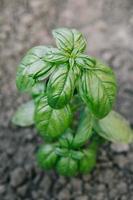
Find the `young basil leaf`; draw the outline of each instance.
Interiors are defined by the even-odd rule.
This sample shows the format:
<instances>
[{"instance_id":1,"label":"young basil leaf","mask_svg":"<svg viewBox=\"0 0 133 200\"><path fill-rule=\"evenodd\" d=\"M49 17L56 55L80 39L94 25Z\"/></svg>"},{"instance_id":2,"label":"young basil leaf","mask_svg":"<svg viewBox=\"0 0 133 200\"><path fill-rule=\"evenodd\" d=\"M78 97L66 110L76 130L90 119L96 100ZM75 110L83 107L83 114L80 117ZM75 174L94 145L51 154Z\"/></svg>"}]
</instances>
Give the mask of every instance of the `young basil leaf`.
<instances>
[{"instance_id":1,"label":"young basil leaf","mask_svg":"<svg viewBox=\"0 0 133 200\"><path fill-rule=\"evenodd\" d=\"M70 153L71 153L71 157L76 160L81 160L82 159L84 155L83 152L79 151L75 150L77 151L74 150L71 150Z\"/></svg>"},{"instance_id":2,"label":"young basil leaf","mask_svg":"<svg viewBox=\"0 0 133 200\"><path fill-rule=\"evenodd\" d=\"M43 60L47 62L58 63L63 63L68 61L68 58L66 54L60 50L56 48L49 48L49 49L43 59Z\"/></svg>"},{"instance_id":3,"label":"young basil leaf","mask_svg":"<svg viewBox=\"0 0 133 200\"><path fill-rule=\"evenodd\" d=\"M67 148L56 147L55 151L57 155L63 157L61 156L66 157L67 157L69 153L69 149Z\"/></svg>"},{"instance_id":4,"label":"young basil leaf","mask_svg":"<svg viewBox=\"0 0 133 200\"><path fill-rule=\"evenodd\" d=\"M77 174L78 170L78 165L77 161L73 159L69 156L67 157L61 157L59 161L57 163L56 167L57 171L60 175L67 176L75 176Z\"/></svg>"},{"instance_id":5,"label":"young basil leaf","mask_svg":"<svg viewBox=\"0 0 133 200\"><path fill-rule=\"evenodd\" d=\"M75 59L74 58L70 58L69 61L70 68L72 69L75 76L76 81L80 76L81 74L81 71L77 64L75 63Z\"/></svg>"},{"instance_id":6,"label":"young basil leaf","mask_svg":"<svg viewBox=\"0 0 133 200\"><path fill-rule=\"evenodd\" d=\"M76 78L76 82L78 80L81 75L81 71L79 67L75 64L75 65L72 70L73 70L74 74Z\"/></svg>"},{"instance_id":7,"label":"young basil leaf","mask_svg":"<svg viewBox=\"0 0 133 200\"><path fill-rule=\"evenodd\" d=\"M75 148L78 148L84 145L92 135L93 119L93 117L91 113L86 109L82 116L81 117L81 121L80 119L79 125L77 131L73 140L72 146Z\"/></svg>"},{"instance_id":8,"label":"young basil leaf","mask_svg":"<svg viewBox=\"0 0 133 200\"><path fill-rule=\"evenodd\" d=\"M78 66L82 68L86 68L89 69L89 67L94 67L95 61L93 60L95 59L87 55L81 54L80 54L76 57L75 61L77 65Z\"/></svg>"},{"instance_id":9,"label":"young basil leaf","mask_svg":"<svg viewBox=\"0 0 133 200\"><path fill-rule=\"evenodd\" d=\"M70 148L73 140L73 135L70 129L68 129L59 139L59 143L62 148Z\"/></svg>"},{"instance_id":10,"label":"young basil leaf","mask_svg":"<svg viewBox=\"0 0 133 200\"><path fill-rule=\"evenodd\" d=\"M87 149L82 152L84 152L84 156L79 162L79 172L84 174L89 173L91 172L96 164L96 152L94 151L89 150L91 149Z\"/></svg>"},{"instance_id":11,"label":"young basil leaf","mask_svg":"<svg viewBox=\"0 0 133 200\"><path fill-rule=\"evenodd\" d=\"M14 114L12 119L12 123L18 126L24 127L33 125L34 123L34 116L35 106L33 101L32 100L28 102L21 105L17 110L15 114Z\"/></svg>"},{"instance_id":12,"label":"young basil leaf","mask_svg":"<svg viewBox=\"0 0 133 200\"><path fill-rule=\"evenodd\" d=\"M86 47L86 42L84 38L81 33L74 29L71 30L66 28L61 28L53 30L53 35L56 41L57 47L62 50L66 52L72 53L73 49L77 49L79 52L83 52Z\"/></svg>"},{"instance_id":13,"label":"young basil leaf","mask_svg":"<svg viewBox=\"0 0 133 200\"><path fill-rule=\"evenodd\" d=\"M77 160L81 160L83 158L84 154L80 151L71 150L71 148L64 148L60 147L59 149L57 146L56 150L55 150L57 155L62 157L66 157L70 156L72 159Z\"/></svg>"},{"instance_id":14,"label":"young basil leaf","mask_svg":"<svg viewBox=\"0 0 133 200\"><path fill-rule=\"evenodd\" d=\"M75 29L72 29L72 30L74 37L74 49L78 49L80 51L78 52L83 52L86 48L86 41L82 34L83 33L81 33Z\"/></svg>"},{"instance_id":15,"label":"young basil leaf","mask_svg":"<svg viewBox=\"0 0 133 200\"><path fill-rule=\"evenodd\" d=\"M37 103L35 113L35 123L36 127L39 131L42 137L43 137L50 140L54 139L58 137L62 134L64 133L64 132L68 127L71 121L71 116L72 118L71 111L69 105L65 106L63 109L57 110L54 109L48 105L47 98L46 96L42 96L38 102Z\"/></svg>"},{"instance_id":16,"label":"young basil leaf","mask_svg":"<svg viewBox=\"0 0 133 200\"><path fill-rule=\"evenodd\" d=\"M55 38L57 47L62 50L66 52L70 52L72 51L74 46L73 45L74 38L73 34L71 30L66 28L61 28L53 30L53 33L52 31L54 38Z\"/></svg>"},{"instance_id":17,"label":"young basil leaf","mask_svg":"<svg viewBox=\"0 0 133 200\"><path fill-rule=\"evenodd\" d=\"M55 152L54 146L51 144L46 144L44 145L38 150L37 155L37 159L40 166L44 169L50 169L54 167L56 163L58 157Z\"/></svg>"},{"instance_id":18,"label":"young basil leaf","mask_svg":"<svg viewBox=\"0 0 133 200\"><path fill-rule=\"evenodd\" d=\"M22 60L18 68L16 80L17 87L22 91L29 91L33 86L36 82L37 78L45 74L45 77L49 76L49 72L53 66L51 63L45 62L42 60L42 56L44 56L48 50L48 47L43 46L39 46L31 49Z\"/></svg>"},{"instance_id":19,"label":"young basil leaf","mask_svg":"<svg viewBox=\"0 0 133 200\"><path fill-rule=\"evenodd\" d=\"M122 143L129 143L133 142L133 130L131 129L129 124L127 120L123 119L125 118L121 116L121 115L114 111L111 111L106 117L100 120L96 120L94 124L94 128L99 135L108 140L113 142Z\"/></svg>"},{"instance_id":20,"label":"young basil leaf","mask_svg":"<svg viewBox=\"0 0 133 200\"><path fill-rule=\"evenodd\" d=\"M69 58L69 65L72 69L73 68L75 63L75 59L73 58Z\"/></svg>"},{"instance_id":21,"label":"young basil leaf","mask_svg":"<svg viewBox=\"0 0 133 200\"><path fill-rule=\"evenodd\" d=\"M81 97L88 106L89 108L97 118L102 118L106 116L110 111L112 108L116 95L116 80L113 72L112 69L96 61L96 62L95 66L91 69L90 70L86 69L84 69L82 74L81 79L79 82L79 89L80 95Z\"/></svg>"},{"instance_id":22,"label":"young basil leaf","mask_svg":"<svg viewBox=\"0 0 133 200\"><path fill-rule=\"evenodd\" d=\"M63 65L59 65L59 66L56 70L51 76L48 83L47 90L48 102L50 106L56 109L58 109L64 107L70 100L73 94L73 93L75 86L75 78L73 70L70 68L69 68L67 64L61 64Z\"/></svg>"}]
</instances>

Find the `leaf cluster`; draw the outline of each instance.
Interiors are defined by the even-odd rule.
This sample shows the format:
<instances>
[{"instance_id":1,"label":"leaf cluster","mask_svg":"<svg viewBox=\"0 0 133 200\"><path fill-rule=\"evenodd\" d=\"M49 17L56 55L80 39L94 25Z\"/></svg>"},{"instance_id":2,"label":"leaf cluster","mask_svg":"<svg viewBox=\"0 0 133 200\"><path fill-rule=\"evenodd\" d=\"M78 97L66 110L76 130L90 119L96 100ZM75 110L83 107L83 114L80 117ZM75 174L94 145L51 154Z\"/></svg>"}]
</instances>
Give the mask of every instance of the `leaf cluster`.
<instances>
[{"instance_id":1,"label":"leaf cluster","mask_svg":"<svg viewBox=\"0 0 133 200\"><path fill-rule=\"evenodd\" d=\"M52 31L57 47L36 46L29 50L20 63L17 70L16 83L19 90L22 91L29 92L32 96L33 100L21 106L13 117L13 123L20 126L35 125L40 135L45 143L39 150L37 156L39 164L45 169L56 168L61 175L71 176L80 173L86 173L91 171L96 162L96 156L97 148L101 142L102 138L114 142L129 143L133 141L133 135L129 125L125 119L114 111L111 111L116 98L117 89L116 78L114 73L111 67L107 66L97 59L87 55L84 52L86 48L86 40L80 32L74 29L60 28Z\"/></svg>"}]
</instances>

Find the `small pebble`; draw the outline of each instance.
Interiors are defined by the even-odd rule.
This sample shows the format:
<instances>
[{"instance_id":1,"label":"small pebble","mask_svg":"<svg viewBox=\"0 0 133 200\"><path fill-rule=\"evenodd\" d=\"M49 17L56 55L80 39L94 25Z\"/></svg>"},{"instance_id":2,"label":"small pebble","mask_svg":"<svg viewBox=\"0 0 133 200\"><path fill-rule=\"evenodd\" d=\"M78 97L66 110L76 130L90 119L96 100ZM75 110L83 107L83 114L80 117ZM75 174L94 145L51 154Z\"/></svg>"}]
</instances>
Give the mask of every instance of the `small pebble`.
<instances>
[{"instance_id":1,"label":"small pebble","mask_svg":"<svg viewBox=\"0 0 133 200\"><path fill-rule=\"evenodd\" d=\"M88 196L86 195L82 195L80 196L79 196L75 199L78 200L88 200Z\"/></svg>"},{"instance_id":2,"label":"small pebble","mask_svg":"<svg viewBox=\"0 0 133 200\"><path fill-rule=\"evenodd\" d=\"M17 187L22 184L23 184L26 178L26 174L24 169L19 167L17 168L12 172L11 173L11 179L10 183L12 187Z\"/></svg>"},{"instance_id":3,"label":"small pebble","mask_svg":"<svg viewBox=\"0 0 133 200\"><path fill-rule=\"evenodd\" d=\"M111 145L111 149L115 152L117 153L128 152L129 150L129 145L127 144L120 144L112 143Z\"/></svg>"},{"instance_id":4,"label":"small pebble","mask_svg":"<svg viewBox=\"0 0 133 200\"><path fill-rule=\"evenodd\" d=\"M6 189L5 185L0 185L0 194L3 194L6 190Z\"/></svg>"}]
</instances>

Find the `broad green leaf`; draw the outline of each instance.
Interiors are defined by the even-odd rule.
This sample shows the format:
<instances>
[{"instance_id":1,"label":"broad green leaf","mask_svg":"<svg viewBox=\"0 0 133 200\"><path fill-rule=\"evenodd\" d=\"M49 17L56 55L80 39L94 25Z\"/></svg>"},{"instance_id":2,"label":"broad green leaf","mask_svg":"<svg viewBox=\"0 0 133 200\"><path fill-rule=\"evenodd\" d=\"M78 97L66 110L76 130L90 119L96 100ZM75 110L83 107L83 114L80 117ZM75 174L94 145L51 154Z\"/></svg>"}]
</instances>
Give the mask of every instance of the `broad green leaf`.
<instances>
[{"instance_id":1,"label":"broad green leaf","mask_svg":"<svg viewBox=\"0 0 133 200\"><path fill-rule=\"evenodd\" d=\"M74 50L72 49L76 49L80 52L84 51L84 50L86 47L86 42L84 38L81 33L74 29L61 28L53 30L53 35L56 41L57 47L62 50L66 52L68 52L70 53Z\"/></svg>"},{"instance_id":2,"label":"broad green leaf","mask_svg":"<svg viewBox=\"0 0 133 200\"><path fill-rule=\"evenodd\" d=\"M41 46L36 46L30 49L27 53L28 54L32 55L37 56L37 57L42 59L47 52L49 48L52 48L50 47L46 47L48 46L39 45ZM29 61L29 58L28 59Z\"/></svg>"},{"instance_id":3,"label":"broad green leaf","mask_svg":"<svg viewBox=\"0 0 133 200\"><path fill-rule=\"evenodd\" d=\"M74 112L74 113L78 111L78 109L81 113L84 109L83 106L84 108L84 103L78 94L75 94L72 98L70 104L72 112Z\"/></svg>"},{"instance_id":4,"label":"broad green leaf","mask_svg":"<svg viewBox=\"0 0 133 200\"><path fill-rule=\"evenodd\" d=\"M77 174L78 170L78 165L77 161L73 159L69 156L67 157L61 157L58 161L56 167L57 171L60 175L67 176L75 176Z\"/></svg>"},{"instance_id":5,"label":"broad green leaf","mask_svg":"<svg viewBox=\"0 0 133 200\"><path fill-rule=\"evenodd\" d=\"M71 30L66 28L61 28L53 30L53 32L52 32L54 37L56 41L57 47L62 50L66 52L71 52L73 49L73 40L74 42L73 38L73 34Z\"/></svg>"},{"instance_id":6,"label":"broad green leaf","mask_svg":"<svg viewBox=\"0 0 133 200\"><path fill-rule=\"evenodd\" d=\"M92 135L93 119L93 117L91 113L86 109L84 113L81 117L77 131L73 140L72 146L75 148L78 148L84 145Z\"/></svg>"},{"instance_id":7,"label":"broad green leaf","mask_svg":"<svg viewBox=\"0 0 133 200\"><path fill-rule=\"evenodd\" d=\"M96 61L95 65L90 69L84 69L80 80L79 81L79 90L81 98L82 98L94 115L98 118L102 118L106 116L110 111L112 108L116 95L116 81L115 76L111 68L108 67Z\"/></svg>"},{"instance_id":8,"label":"broad green leaf","mask_svg":"<svg viewBox=\"0 0 133 200\"><path fill-rule=\"evenodd\" d=\"M87 149L83 151L84 155L84 156L79 162L79 172L84 174L89 173L92 171L96 164L96 152L94 151L89 150L91 149Z\"/></svg>"},{"instance_id":9,"label":"broad green leaf","mask_svg":"<svg viewBox=\"0 0 133 200\"><path fill-rule=\"evenodd\" d=\"M37 103L35 113L35 123L36 127L40 133L42 137L50 140L57 138L62 134L64 133L64 132L68 127L71 121L71 111L69 105L65 106L63 109L57 110L56 108L56 110L49 106L47 101L47 97L43 95Z\"/></svg>"},{"instance_id":10,"label":"broad green leaf","mask_svg":"<svg viewBox=\"0 0 133 200\"><path fill-rule=\"evenodd\" d=\"M45 90L45 86L46 87L44 82L39 82L35 84L32 88L31 92L32 96L34 99L43 94L44 94Z\"/></svg>"},{"instance_id":11,"label":"broad green leaf","mask_svg":"<svg viewBox=\"0 0 133 200\"><path fill-rule=\"evenodd\" d=\"M33 87L35 83L35 79L32 77L30 77L24 73L25 67L25 65L21 64L20 64L18 68L16 78L16 82L17 88L21 91L28 91Z\"/></svg>"},{"instance_id":12,"label":"broad green leaf","mask_svg":"<svg viewBox=\"0 0 133 200\"><path fill-rule=\"evenodd\" d=\"M24 91L28 91L33 87L37 80L40 76L44 76L45 75L45 78L49 76L50 72L52 72L51 69L53 68L53 64L46 62L45 63L42 59L44 55L45 55L49 48L44 46L37 46L39 47L35 47L28 51L28 52L22 60L19 66L18 67L17 75L16 80L16 84L19 90Z\"/></svg>"},{"instance_id":13,"label":"broad green leaf","mask_svg":"<svg viewBox=\"0 0 133 200\"><path fill-rule=\"evenodd\" d=\"M100 120L96 120L94 126L95 129L98 134L104 138L110 141L120 143L129 143L133 142L133 130L131 129L129 124L127 120L123 119L125 118L121 116L121 115L114 111L111 111L106 117Z\"/></svg>"},{"instance_id":14,"label":"broad green leaf","mask_svg":"<svg viewBox=\"0 0 133 200\"><path fill-rule=\"evenodd\" d=\"M55 152L54 145L52 144L46 144L44 145L38 150L37 155L37 159L40 166L44 169L49 169L53 168L56 164L57 159L58 157Z\"/></svg>"},{"instance_id":15,"label":"broad green leaf","mask_svg":"<svg viewBox=\"0 0 133 200\"><path fill-rule=\"evenodd\" d=\"M68 61L68 58L65 53L60 50L56 48L49 48L49 49L43 59L43 60L47 62L58 63L63 63Z\"/></svg>"},{"instance_id":16,"label":"broad green leaf","mask_svg":"<svg viewBox=\"0 0 133 200\"><path fill-rule=\"evenodd\" d=\"M73 70L71 70L67 64L61 64L51 76L48 83L47 90L48 102L50 106L56 109L58 109L64 107L70 100L73 94L75 86L75 78Z\"/></svg>"},{"instance_id":17,"label":"broad green leaf","mask_svg":"<svg viewBox=\"0 0 133 200\"><path fill-rule=\"evenodd\" d=\"M46 79L55 71L56 67L56 65L52 64L48 64L50 65L45 65L47 66L35 75L35 79L38 81L36 82L41 81L42 81Z\"/></svg>"},{"instance_id":18,"label":"broad green leaf","mask_svg":"<svg viewBox=\"0 0 133 200\"><path fill-rule=\"evenodd\" d=\"M23 127L30 126L34 124L34 116L35 106L33 101L29 101L29 102L23 104L18 108L16 112L13 116L12 121L13 124Z\"/></svg>"}]
</instances>

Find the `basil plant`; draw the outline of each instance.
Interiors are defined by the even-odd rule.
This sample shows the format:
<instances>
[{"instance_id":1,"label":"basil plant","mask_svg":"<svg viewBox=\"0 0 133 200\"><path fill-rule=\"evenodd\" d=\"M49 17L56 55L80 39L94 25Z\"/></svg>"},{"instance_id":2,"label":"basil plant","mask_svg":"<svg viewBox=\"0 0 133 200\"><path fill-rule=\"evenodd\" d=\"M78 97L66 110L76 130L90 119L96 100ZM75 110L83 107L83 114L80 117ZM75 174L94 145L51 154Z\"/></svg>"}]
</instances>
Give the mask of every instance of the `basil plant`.
<instances>
[{"instance_id":1,"label":"basil plant","mask_svg":"<svg viewBox=\"0 0 133 200\"><path fill-rule=\"evenodd\" d=\"M117 91L116 78L112 69L97 59L87 55L84 52L86 48L86 41L82 34L75 29L59 28L52 31L57 47L45 46L38 46L34 47L28 51L20 63L17 70L16 83L18 89L23 92L27 92L31 95L33 99L19 107L12 120L13 123L22 127L29 126L34 124L39 134L42 138L43 143L37 153L37 160L40 166L44 169L55 169L60 175L69 176L74 176L81 172L83 174L91 172L95 165L96 164L97 152L100 145L107 140L112 142L125 143L131 143L133 140L133 133L128 123L121 115L114 111L112 111L112 107L115 101Z\"/></svg>"}]
</instances>

